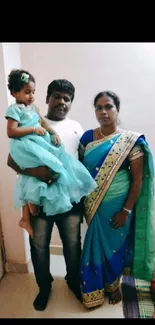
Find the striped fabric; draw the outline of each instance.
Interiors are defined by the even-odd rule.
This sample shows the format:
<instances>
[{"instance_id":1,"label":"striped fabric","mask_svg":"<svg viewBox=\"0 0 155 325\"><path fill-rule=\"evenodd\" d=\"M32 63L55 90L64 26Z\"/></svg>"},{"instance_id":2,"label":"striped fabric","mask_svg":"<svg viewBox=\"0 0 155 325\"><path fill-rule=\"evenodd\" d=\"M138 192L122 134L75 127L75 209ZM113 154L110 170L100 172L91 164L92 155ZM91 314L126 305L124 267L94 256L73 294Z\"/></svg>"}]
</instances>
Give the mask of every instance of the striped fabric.
<instances>
[{"instance_id":1,"label":"striped fabric","mask_svg":"<svg viewBox=\"0 0 155 325\"><path fill-rule=\"evenodd\" d=\"M124 318L154 318L155 315L154 310L154 304L153 297L151 293L151 287L150 282L145 281L143 280L135 279L135 280L131 277L127 277L123 276L122 281L122 293Z\"/></svg>"}]
</instances>

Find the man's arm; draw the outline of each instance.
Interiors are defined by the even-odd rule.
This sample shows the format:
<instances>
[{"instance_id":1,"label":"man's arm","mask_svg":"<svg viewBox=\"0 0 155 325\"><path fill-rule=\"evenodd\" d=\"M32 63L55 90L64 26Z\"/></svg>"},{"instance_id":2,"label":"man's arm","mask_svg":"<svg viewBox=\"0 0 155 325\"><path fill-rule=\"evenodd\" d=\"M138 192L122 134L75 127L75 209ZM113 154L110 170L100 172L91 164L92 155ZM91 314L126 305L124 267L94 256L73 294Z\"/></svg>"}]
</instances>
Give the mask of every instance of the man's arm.
<instances>
[{"instance_id":1,"label":"man's arm","mask_svg":"<svg viewBox=\"0 0 155 325\"><path fill-rule=\"evenodd\" d=\"M7 165L15 171L16 173L29 176L35 177L39 179L41 181L48 183L50 181L54 182L56 179L51 171L45 166L43 166L35 168L28 168L24 170L20 169L20 167L15 163L10 154L9 154L7 162ZM51 185L51 182L50 183Z\"/></svg>"},{"instance_id":2,"label":"man's arm","mask_svg":"<svg viewBox=\"0 0 155 325\"><path fill-rule=\"evenodd\" d=\"M12 168L15 172L21 174L26 175L26 170L19 169L21 168L15 163L10 154L9 154L7 162L8 167Z\"/></svg>"},{"instance_id":3,"label":"man's arm","mask_svg":"<svg viewBox=\"0 0 155 325\"><path fill-rule=\"evenodd\" d=\"M81 155L81 147L80 140L82 136L84 133L84 131L80 123L78 121L76 126L77 130L76 130L79 137L79 144L77 149L78 153L78 157L77 157L79 161L81 161L82 163L83 157Z\"/></svg>"},{"instance_id":4,"label":"man's arm","mask_svg":"<svg viewBox=\"0 0 155 325\"><path fill-rule=\"evenodd\" d=\"M61 145L61 141L59 136L52 127L48 125L47 121L45 119L40 113L40 111L38 107L36 106L35 105L35 109L40 118L40 123L43 128L52 135L54 136L54 142L56 146L60 146Z\"/></svg>"}]
</instances>

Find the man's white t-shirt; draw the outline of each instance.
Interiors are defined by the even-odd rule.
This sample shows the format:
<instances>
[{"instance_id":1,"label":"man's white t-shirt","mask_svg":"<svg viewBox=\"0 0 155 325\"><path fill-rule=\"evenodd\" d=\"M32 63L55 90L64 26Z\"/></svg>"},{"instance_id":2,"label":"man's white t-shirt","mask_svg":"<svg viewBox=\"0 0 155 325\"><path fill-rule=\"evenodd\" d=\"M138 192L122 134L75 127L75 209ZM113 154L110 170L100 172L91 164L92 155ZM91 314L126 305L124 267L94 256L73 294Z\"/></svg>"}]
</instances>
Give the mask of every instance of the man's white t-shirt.
<instances>
[{"instance_id":1,"label":"man's white t-shirt","mask_svg":"<svg viewBox=\"0 0 155 325\"><path fill-rule=\"evenodd\" d=\"M47 118L45 118L49 126L51 126L56 132L60 137L61 140L65 147L66 152L71 155L77 158L78 158L78 151L79 141L84 132L83 128L82 127L77 121L67 118L61 121L54 121L50 120Z\"/></svg>"}]
</instances>

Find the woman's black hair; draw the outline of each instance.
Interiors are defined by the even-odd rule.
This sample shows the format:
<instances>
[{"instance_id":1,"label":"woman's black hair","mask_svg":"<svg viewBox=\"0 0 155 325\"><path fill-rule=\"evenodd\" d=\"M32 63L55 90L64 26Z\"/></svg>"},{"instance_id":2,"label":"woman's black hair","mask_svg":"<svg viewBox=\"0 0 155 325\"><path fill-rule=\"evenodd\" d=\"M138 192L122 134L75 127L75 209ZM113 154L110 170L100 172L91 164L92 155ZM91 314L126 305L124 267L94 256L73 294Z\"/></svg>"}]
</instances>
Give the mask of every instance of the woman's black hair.
<instances>
[{"instance_id":1,"label":"woman's black hair","mask_svg":"<svg viewBox=\"0 0 155 325\"><path fill-rule=\"evenodd\" d=\"M118 111L119 111L120 107L120 100L119 98L114 92L110 91L105 91L98 93L94 99L94 105L95 107L98 100L99 99L102 97L106 96L111 98L113 101Z\"/></svg>"}]
</instances>

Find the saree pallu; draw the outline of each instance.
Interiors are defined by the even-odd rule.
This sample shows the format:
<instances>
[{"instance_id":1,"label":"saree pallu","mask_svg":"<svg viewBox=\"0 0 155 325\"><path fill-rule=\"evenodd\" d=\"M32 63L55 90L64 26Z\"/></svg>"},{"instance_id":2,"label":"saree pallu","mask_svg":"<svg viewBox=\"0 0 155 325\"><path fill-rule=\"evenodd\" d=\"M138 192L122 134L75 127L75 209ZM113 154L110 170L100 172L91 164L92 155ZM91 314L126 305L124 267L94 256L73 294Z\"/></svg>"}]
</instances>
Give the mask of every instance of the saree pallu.
<instances>
[{"instance_id":1,"label":"saree pallu","mask_svg":"<svg viewBox=\"0 0 155 325\"><path fill-rule=\"evenodd\" d=\"M83 300L83 304L88 308L103 304L105 292L114 292L119 286L120 278L124 272L141 279L151 281L154 273L155 251L154 211L154 171L152 155L145 140L144 136L133 132L126 131L122 134L116 135L111 139L104 142L103 140L93 141L86 146L83 162L86 167L97 182L98 188L89 195L85 200L85 215L88 226L84 242L81 261L81 288ZM128 196L131 183L131 175L128 162L128 157L132 149L139 144L143 149L144 155L143 182L140 194L132 211L129 215L127 221L124 226L119 229L113 229L111 225L111 219L116 213L121 211Z\"/></svg>"}]
</instances>

